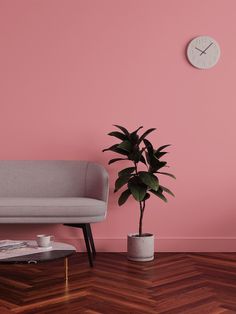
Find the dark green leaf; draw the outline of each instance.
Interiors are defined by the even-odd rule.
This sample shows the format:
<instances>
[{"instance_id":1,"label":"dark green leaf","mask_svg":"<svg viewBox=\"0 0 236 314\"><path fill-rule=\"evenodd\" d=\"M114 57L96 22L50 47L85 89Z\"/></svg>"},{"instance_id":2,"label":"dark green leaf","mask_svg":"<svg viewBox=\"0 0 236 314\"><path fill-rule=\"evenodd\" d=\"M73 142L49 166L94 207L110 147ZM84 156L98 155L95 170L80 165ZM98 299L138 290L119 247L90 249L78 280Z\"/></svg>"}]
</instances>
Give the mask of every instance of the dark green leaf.
<instances>
[{"instance_id":1,"label":"dark green leaf","mask_svg":"<svg viewBox=\"0 0 236 314\"><path fill-rule=\"evenodd\" d=\"M157 152L157 150L154 154L155 158L159 159L160 158L169 152Z\"/></svg>"},{"instance_id":2,"label":"dark green leaf","mask_svg":"<svg viewBox=\"0 0 236 314\"><path fill-rule=\"evenodd\" d=\"M148 152L145 152L145 156L148 163L149 164L150 164L150 160Z\"/></svg>"},{"instance_id":3,"label":"dark green leaf","mask_svg":"<svg viewBox=\"0 0 236 314\"><path fill-rule=\"evenodd\" d=\"M147 192L143 200L144 201L145 201L150 198L150 194L148 193Z\"/></svg>"},{"instance_id":4,"label":"dark green leaf","mask_svg":"<svg viewBox=\"0 0 236 314\"><path fill-rule=\"evenodd\" d=\"M139 137L137 133L142 127L143 129L143 126L140 127L131 133L130 134L130 141L134 144L138 144L139 140Z\"/></svg>"},{"instance_id":5,"label":"dark green leaf","mask_svg":"<svg viewBox=\"0 0 236 314\"><path fill-rule=\"evenodd\" d=\"M128 189L123 192L122 193L119 198L118 201L119 206L123 205L127 200L131 194L130 190Z\"/></svg>"},{"instance_id":6,"label":"dark green leaf","mask_svg":"<svg viewBox=\"0 0 236 314\"><path fill-rule=\"evenodd\" d=\"M157 151L158 152L159 152L167 147L171 146L171 144L166 144L168 145L164 145L158 148Z\"/></svg>"},{"instance_id":7,"label":"dark green leaf","mask_svg":"<svg viewBox=\"0 0 236 314\"><path fill-rule=\"evenodd\" d=\"M158 172L159 174L158 170L166 166L167 162L161 161L160 161L154 157L154 159L153 157L150 161L151 168L151 172L156 173Z\"/></svg>"},{"instance_id":8,"label":"dark green leaf","mask_svg":"<svg viewBox=\"0 0 236 314\"><path fill-rule=\"evenodd\" d=\"M128 156L128 152L124 150L117 147L117 148L113 150L113 151L122 155Z\"/></svg>"},{"instance_id":9,"label":"dark green leaf","mask_svg":"<svg viewBox=\"0 0 236 314\"><path fill-rule=\"evenodd\" d=\"M133 183L129 183L129 188L132 194L136 201L143 201L144 198L146 194L146 187L145 185L132 182Z\"/></svg>"},{"instance_id":10,"label":"dark green leaf","mask_svg":"<svg viewBox=\"0 0 236 314\"><path fill-rule=\"evenodd\" d=\"M122 170L118 173L118 176L122 176L127 174L131 174L135 169L135 167L130 167L126 168Z\"/></svg>"},{"instance_id":11,"label":"dark green leaf","mask_svg":"<svg viewBox=\"0 0 236 314\"><path fill-rule=\"evenodd\" d=\"M150 192L151 192L155 195L161 199L165 202L167 202L167 200L165 196L159 191L160 189L158 191L150 190Z\"/></svg>"},{"instance_id":12,"label":"dark green leaf","mask_svg":"<svg viewBox=\"0 0 236 314\"><path fill-rule=\"evenodd\" d=\"M140 137L139 142L140 144L143 140L147 135L157 129L155 128L151 128L149 129L143 133L144 134Z\"/></svg>"},{"instance_id":13,"label":"dark green leaf","mask_svg":"<svg viewBox=\"0 0 236 314\"><path fill-rule=\"evenodd\" d=\"M137 133L139 130L143 128L143 126L140 126L140 127L136 129L136 130L131 133L132 134Z\"/></svg>"},{"instance_id":14,"label":"dark green leaf","mask_svg":"<svg viewBox=\"0 0 236 314\"><path fill-rule=\"evenodd\" d=\"M137 145L139 140L139 136L137 134L133 133L131 133L129 138L131 142L133 145Z\"/></svg>"},{"instance_id":15,"label":"dark green leaf","mask_svg":"<svg viewBox=\"0 0 236 314\"><path fill-rule=\"evenodd\" d=\"M113 125L118 128L119 128L128 138L130 134L129 133L127 129L119 125Z\"/></svg>"},{"instance_id":16,"label":"dark green leaf","mask_svg":"<svg viewBox=\"0 0 236 314\"><path fill-rule=\"evenodd\" d=\"M156 172L160 174L161 174L172 177L172 178L176 179L176 178L173 174L164 172Z\"/></svg>"},{"instance_id":17,"label":"dark green leaf","mask_svg":"<svg viewBox=\"0 0 236 314\"><path fill-rule=\"evenodd\" d=\"M127 137L127 136L120 132L116 131L108 133L109 136L112 136L122 140L122 141L128 138Z\"/></svg>"},{"instance_id":18,"label":"dark green leaf","mask_svg":"<svg viewBox=\"0 0 236 314\"><path fill-rule=\"evenodd\" d=\"M118 178L115 183L115 190L114 192L118 191L119 189L129 181L130 177L130 175L123 175L125 176L118 177Z\"/></svg>"},{"instance_id":19,"label":"dark green leaf","mask_svg":"<svg viewBox=\"0 0 236 314\"><path fill-rule=\"evenodd\" d=\"M165 192L173 196L174 197L175 197L174 193L172 191L165 187L160 185L160 188Z\"/></svg>"},{"instance_id":20,"label":"dark green leaf","mask_svg":"<svg viewBox=\"0 0 236 314\"><path fill-rule=\"evenodd\" d=\"M128 152L122 149L118 148L118 144L117 144L115 145L114 145L111 147L103 150L103 152L107 151L111 151L122 155L128 156Z\"/></svg>"},{"instance_id":21,"label":"dark green leaf","mask_svg":"<svg viewBox=\"0 0 236 314\"><path fill-rule=\"evenodd\" d=\"M146 139L143 140L143 141L147 149L148 153L150 156L153 155L154 151L153 147L151 143L151 142Z\"/></svg>"},{"instance_id":22,"label":"dark green leaf","mask_svg":"<svg viewBox=\"0 0 236 314\"><path fill-rule=\"evenodd\" d=\"M111 151L124 155L128 156L127 151L123 150L124 149L119 148L119 144L115 144L108 148L103 150L103 152L107 151Z\"/></svg>"},{"instance_id":23,"label":"dark green leaf","mask_svg":"<svg viewBox=\"0 0 236 314\"><path fill-rule=\"evenodd\" d=\"M149 172L155 173L160 169L165 166L166 166L166 162L158 160L154 155L150 153L146 154L146 158L150 166L149 168Z\"/></svg>"},{"instance_id":24,"label":"dark green leaf","mask_svg":"<svg viewBox=\"0 0 236 314\"><path fill-rule=\"evenodd\" d=\"M158 170L166 165L166 162L161 161L160 162L156 156L155 156L153 147L151 143L146 139L143 140L143 141L147 149L146 155L146 159L148 163L150 166L149 170L151 171L149 172L154 172L158 171Z\"/></svg>"},{"instance_id":25,"label":"dark green leaf","mask_svg":"<svg viewBox=\"0 0 236 314\"><path fill-rule=\"evenodd\" d=\"M168 162L162 161L158 161L158 170L164 167L166 167L167 163Z\"/></svg>"},{"instance_id":26,"label":"dark green leaf","mask_svg":"<svg viewBox=\"0 0 236 314\"><path fill-rule=\"evenodd\" d=\"M108 148L102 150L102 152L108 151L113 149L117 147L119 144L115 144L113 145Z\"/></svg>"},{"instance_id":27,"label":"dark green leaf","mask_svg":"<svg viewBox=\"0 0 236 314\"><path fill-rule=\"evenodd\" d=\"M140 158L140 162L144 163L146 166L146 161L144 157L141 155Z\"/></svg>"},{"instance_id":28,"label":"dark green leaf","mask_svg":"<svg viewBox=\"0 0 236 314\"><path fill-rule=\"evenodd\" d=\"M133 149L128 156L129 160L131 160L135 162L136 163L138 163L140 160L141 153L138 147L133 147Z\"/></svg>"},{"instance_id":29,"label":"dark green leaf","mask_svg":"<svg viewBox=\"0 0 236 314\"><path fill-rule=\"evenodd\" d=\"M109 165L115 162L122 160L129 160L126 158L113 158L115 159L111 159L108 163Z\"/></svg>"},{"instance_id":30,"label":"dark green leaf","mask_svg":"<svg viewBox=\"0 0 236 314\"><path fill-rule=\"evenodd\" d=\"M128 152L130 152L132 148L132 145L130 141L126 140L122 142L118 145L118 148L122 149Z\"/></svg>"},{"instance_id":31,"label":"dark green leaf","mask_svg":"<svg viewBox=\"0 0 236 314\"><path fill-rule=\"evenodd\" d=\"M156 176L151 173L142 171L143 172L139 172L139 176L142 182L152 189L156 191L157 191L159 187L159 183L157 178L156 177Z\"/></svg>"}]
</instances>

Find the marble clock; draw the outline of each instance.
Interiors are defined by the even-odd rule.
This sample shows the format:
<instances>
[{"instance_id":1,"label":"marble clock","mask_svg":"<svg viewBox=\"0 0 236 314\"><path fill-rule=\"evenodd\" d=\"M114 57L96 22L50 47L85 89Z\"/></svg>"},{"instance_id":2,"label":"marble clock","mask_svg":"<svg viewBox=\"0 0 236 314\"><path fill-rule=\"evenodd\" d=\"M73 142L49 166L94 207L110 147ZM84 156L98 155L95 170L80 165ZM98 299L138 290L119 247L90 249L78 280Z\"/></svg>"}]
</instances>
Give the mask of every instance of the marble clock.
<instances>
[{"instance_id":1,"label":"marble clock","mask_svg":"<svg viewBox=\"0 0 236 314\"><path fill-rule=\"evenodd\" d=\"M190 63L195 67L201 69L208 69L216 65L220 57L220 47L216 40L211 37L207 36L199 36L190 41L190 42L187 47L187 57Z\"/></svg>"}]
</instances>

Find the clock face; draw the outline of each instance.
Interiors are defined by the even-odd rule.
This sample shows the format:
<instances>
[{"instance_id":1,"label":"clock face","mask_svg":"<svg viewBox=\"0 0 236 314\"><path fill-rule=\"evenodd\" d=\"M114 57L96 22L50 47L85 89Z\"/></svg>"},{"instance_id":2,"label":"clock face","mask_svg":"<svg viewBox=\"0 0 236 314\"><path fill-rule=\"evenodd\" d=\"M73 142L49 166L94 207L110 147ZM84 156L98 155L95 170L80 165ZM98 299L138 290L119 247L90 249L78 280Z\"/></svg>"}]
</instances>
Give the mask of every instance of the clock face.
<instances>
[{"instance_id":1,"label":"clock face","mask_svg":"<svg viewBox=\"0 0 236 314\"><path fill-rule=\"evenodd\" d=\"M207 69L213 67L218 61L220 57L220 48L218 43L212 38L208 36L200 36L195 38L188 44L187 51L187 56L190 63L194 66L200 69Z\"/></svg>"}]
</instances>

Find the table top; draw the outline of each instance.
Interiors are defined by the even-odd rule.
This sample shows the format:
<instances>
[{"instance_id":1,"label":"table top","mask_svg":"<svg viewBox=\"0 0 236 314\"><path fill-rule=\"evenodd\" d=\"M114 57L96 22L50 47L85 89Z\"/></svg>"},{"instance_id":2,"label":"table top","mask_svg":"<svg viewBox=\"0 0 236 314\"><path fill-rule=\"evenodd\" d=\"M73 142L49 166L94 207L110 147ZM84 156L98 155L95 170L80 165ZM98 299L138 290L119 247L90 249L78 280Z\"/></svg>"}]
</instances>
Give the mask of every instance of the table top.
<instances>
[{"instance_id":1,"label":"table top","mask_svg":"<svg viewBox=\"0 0 236 314\"><path fill-rule=\"evenodd\" d=\"M36 263L53 260L66 257L72 254L76 251L75 247L69 244L60 242L53 242L51 247L45 248L38 247L36 241L23 240L27 242L27 246L22 248L14 249L10 250L0 251L0 263Z\"/></svg>"}]
</instances>

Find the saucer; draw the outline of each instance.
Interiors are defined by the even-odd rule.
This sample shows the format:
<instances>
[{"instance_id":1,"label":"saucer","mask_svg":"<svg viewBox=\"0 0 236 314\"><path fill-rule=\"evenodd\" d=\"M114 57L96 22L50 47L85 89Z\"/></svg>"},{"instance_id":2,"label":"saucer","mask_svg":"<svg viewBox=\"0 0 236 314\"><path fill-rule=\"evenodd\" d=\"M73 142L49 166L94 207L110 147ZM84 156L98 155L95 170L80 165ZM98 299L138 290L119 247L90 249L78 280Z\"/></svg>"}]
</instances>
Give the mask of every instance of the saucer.
<instances>
[{"instance_id":1,"label":"saucer","mask_svg":"<svg viewBox=\"0 0 236 314\"><path fill-rule=\"evenodd\" d=\"M38 249L51 250L52 248L52 246L44 247L37 246L39 247L37 247Z\"/></svg>"}]
</instances>

